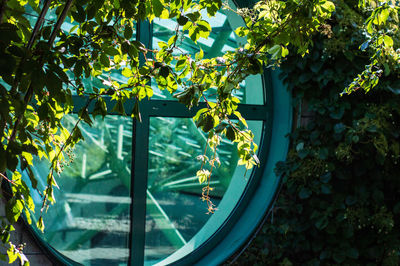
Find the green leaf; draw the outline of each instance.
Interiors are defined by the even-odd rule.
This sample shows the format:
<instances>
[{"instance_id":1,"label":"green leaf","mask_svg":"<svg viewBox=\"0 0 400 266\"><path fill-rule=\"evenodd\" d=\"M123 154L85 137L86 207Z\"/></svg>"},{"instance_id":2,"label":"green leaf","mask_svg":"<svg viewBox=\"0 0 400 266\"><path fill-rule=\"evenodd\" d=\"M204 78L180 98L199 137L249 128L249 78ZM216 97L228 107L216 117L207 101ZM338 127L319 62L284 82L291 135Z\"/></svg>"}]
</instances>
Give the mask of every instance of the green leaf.
<instances>
[{"instance_id":1,"label":"green leaf","mask_svg":"<svg viewBox=\"0 0 400 266\"><path fill-rule=\"evenodd\" d=\"M328 219L324 216L320 217L315 223L315 227L320 230L324 229L328 224L329 223Z\"/></svg>"},{"instance_id":2,"label":"green leaf","mask_svg":"<svg viewBox=\"0 0 400 266\"><path fill-rule=\"evenodd\" d=\"M6 231L4 231L0 236L2 243L5 244L8 242L9 242L10 237L10 233Z\"/></svg>"},{"instance_id":3,"label":"green leaf","mask_svg":"<svg viewBox=\"0 0 400 266\"><path fill-rule=\"evenodd\" d=\"M159 71L159 73L162 77L167 78L170 73L170 71L169 67L165 66L162 66Z\"/></svg>"},{"instance_id":4,"label":"green leaf","mask_svg":"<svg viewBox=\"0 0 400 266\"><path fill-rule=\"evenodd\" d=\"M247 36L248 32L249 34L249 29L248 29L244 27L240 27L236 29L235 32L239 37L243 37Z\"/></svg>"},{"instance_id":5,"label":"green leaf","mask_svg":"<svg viewBox=\"0 0 400 266\"><path fill-rule=\"evenodd\" d=\"M156 17L160 17L164 8L164 7L160 0L151 0L151 2L153 9L154 14Z\"/></svg>"},{"instance_id":6,"label":"green leaf","mask_svg":"<svg viewBox=\"0 0 400 266\"><path fill-rule=\"evenodd\" d=\"M131 69L127 68L124 68L122 71L122 75L129 78L130 77L132 76L132 72Z\"/></svg>"},{"instance_id":7,"label":"green leaf","mask_svg":"<svg viewBox=\"0 0 400 266\"><path fill-rule=\"evenodd\" d=\"M76 127L73 132L72 135L71 139L71 143L76 143L80 140L84 140L84 138L79 127Z\"/></svg>"},{"instance_id":8,"label":"green leaf","mask_svg":"<svg viewBox=\"0 0 400 266\"><path fill-rule=\"evenodd\" d=\"M355 204L357 202L357 198L353 196L350 195L346 197L345 202L346 204L350 206Z\"/></svg>"},{"instance_id":9,"label":"green leaf","mask_svg":"<svg viewBox=\"0 0 400 266\"><path fill-rule=\"evenodd\" d=\"M337 123L339 124L335 124L334 128L334 132L338 134L343 132L345 129L345 127L343 123Z\"/></svg>"},{"instance_id":10,"label":"green leaf","mask_svg":"<svg viewBox=\"0 0 400 266\"><path fill-rule=\"evenodd\" d=\"M202 169L202 170L197 171L196 175L198 178L199 183L201 184L207 181L210 174L211 173L207 170Z\"/></svg>"},{"instance_id":11,"label":"green leaf","mask_svg":"<svg viewBox=\"0 0 400 266\"><path fill-rule=\"evenodd\" d=\"M188 21L188 17L182 15L178 17L177 21L179 25L184 26Z\"/></svg>"},{"instance_id":12,"label":"green leaf","mask_svg":"<svg viewBox=\"0 0 400 266\"><path fill-rule=\"evenodd\" d=\"M133 35L133 31L131 26L129 25L128 24L125 28L124 35L125 39L129 40L130 39L131 39Z\"/></svg>"},{"instance_id":13,"label":"green leaf","mask_svg":"<svg viewBox=\"0 0 400 266\"><path fill-rule=\"evenodd\" d=\"M40 216L37 222L37 224L36 224L38 229L43 232L44 230L44 224L42 216Z\"/></svg>"},{"instance_id":14,"label":"green leaf","mask_svg":"<svg viewBox=\"0 0 400 266\"><path fill-rule=\"evenodd\" d=\"M247 123L246 121L238 111L235 111L233 112L234 114L247 129L248 127Z\"/></svg>"},{"instance_id":15,"label":"green leaf","mask_svg":"<svg viewBox=\"0 0 400 266\"><path fill-rule=\"evenodd\" d=\"M281 45L277 44L268 49L268 53L271 54L271 59L275 60L281 58L282 56L282 49Z\"/></svg>"},{"instance_id":16,"label":"green leaf","mask_svg":"<svg viewBox=\"0 0 400 266\"><path fill-rule=\"evenodd\" d=\"M204 53L202 49L201 50L201 47L199 52L195 54L195 60L198 61L202 59L203 59L204 55Z\"/></svg>"},{"instance_id":17,"label":"green leaf","mask_svg":"<svg viewBox=\"0 0 400 266\"><path fill-rule=\"evenodd\" d=\"M321 252L319 257L321 261L322 260L329 258L331 255L329 251L325 250Z\"/></svg>"},{"instance_id":18,"label":"green leaf","mask_svg":"<svg viewBox=\"0 0 400 266\"><path fill-rule=\"evenodd\" d=\"M131 117L134 118L135 118L140 122L142 122L140 110L139 103L139 101L136 101L133 108Z\"/></svg>"},{"instance_id":19,"label":"green leaf","mask_svg":"<svg viewBox=\"0 0 400 266\"><path fill-rule=\"evenodd\" d=\"M393 45L393 40L390 36L386 35L384 37L384 42L387 47L392 47Z\"/></svg>"},{"instance_id":20,"label":"green leaf","mask_svg":"<svg viewBox=\"0 0 400 266\"><path fill-rule=\"evenodd\" d=\"M107 107L105 102L103 98L101 96L100 99L99 97L95 103L94 109L92 113L92 116L95 117L96 115L100 115L104 118L107 114Z\"/></svg>"},{"instance_id":21,"label":"green leaf","mask_svg":"<svg viewBox=\"0 0 400 266\"><path fill-rule=\"evenodd\" d=\"M31 168L29 167L27 168L28 176L31 182L32 188L36 189L37 187L38 182Z\"/></svg>"},{"instance_id":22,"label":"green leaf","mask_svg":"<svg viewBox=\"0 0 400 266\"><path fill-rule=\"evenodd\" d=\"M335 9L335 4L333 2L329 1L325 1L321 6L321 7L325 12L330 13L334 11Z\"/></svg>"},{"instance_id":23,"label":"green leaf","mask_svg":"<svg viewBox=\"0 0 400 266\"><path fill-rule=\"evenodd\" d=\"M282 55L281 53L282 57L286 57L289 53L289 51L286 47L282 47Z\"/></svg>"},{"instance_id":24,"label":"green leaf","mask_svg":"<svg viewBox=\"0 0 400 266\"><path fill-rule=\"evenodd\" d=\"M83 7L78 4L79 5L76 5L77 12L72 12L72 15L74 19L75 20L80 23L82 23L86 21L86 14L83 8Z\"/></svg>"},{"instance_id":25,"label":"green leaf","mask_svg":"<svg viewBox=\"0 0 400 266\"><path fill-rule=\"evenodd\" d=\"M324 160L328 158L329 153L328 149L324 147L325 148L320 148L318 152L318 157L322 160Z\"/></svg>"},{"instance_id":26,"label":"green leaf","mask_svg":"<svg viewBox=\"0 0 400 266\"><path fill-rule=\"evenodd\" d=\"M13 263L18 257L17 253L14 246L13 245L7 250L7 254L9 259L9 264Z\"/></svg>"},{"instance_id":27,"label":"green leaf","mask_svg":"<svg viewBox=\"0 0 400 266\"><path fill-rule=\"evenodd\" d=\"M347 257L354 259L358 259L359 255L359 253L357 249L353 247L349 248L348 248L346 252Z\"/></svg>"},{"instance_id":28,"label":"green leaf","mask_svg":"<svg viewBox=\"0 0 400 266\"><path fill-rule=\"evenodd\" d=\"M193 22L196 22L201 16L202 15L198 12L192 12L194 13L189 13L185 15Z\"/></svg>"},{"instance_id":29,"label":"green leaf","mask_svg":"<svg viewBox=\"0 0 400 266\"><path fill-rule=\"evenodd\" d=\"M189 28L189 32L188 33L191 40L196 43L197 41L200 37L200 31L198 27L196 26L192 26L194 27Z\"/></svg>"},{"instance_id":30,"label":"green leaf","mask_svg":"<svg viewBox=\"0 0 400 266\"><path fill-rule=\"evenodd\" d=\"M0 34L2 41L2 42L9 43L12 41L17 42L18 42L21 40L17 33L18 31L18 29L16 25L8 23L1 23L0 26Z\"/></svg>"},{"instance_id":31,"label":"green leaf","mask_svg":"<svg viewBox=\"0 0 400 266\"><path fill-rule=\"evenodd\" d=\"M198 21L197 24L200 37L207 38L208 38L209 35L211 31L211 27L210 25L207 21L201 20L202 21Z\"/></svg>"},{"instance_id":32,"label":"green leaf","mask_svg":"<svg viewBox=\"0 0 400 266\"><path fill-rule=\"evenodd\" d=\"M14 172L15 171L18 164L18 159L15 154L10 153L12 152L7 152L6 155L7 163L7 167L10 171ZM10 150L13 151L13 149Z\"/></svg>"},{"instance_id":33,"label":"green leaf","mask_svg":"<svg viewBox=\"0 0 400 266\"><path fill-rule=\"evenodd\" d=\"M215 133L221 133L228 125L228 123L224 122L221 123L217 126L215 128Z\"/></svg>"},{"instance_id":34,"label":"green leaf","mask_svg":"<svg viewBox=\"0 0 400 266\"><path fill-rule=\"evenodd\" d=\"M371 40L369 40L365 41L362 45L361 43L360 49L363 51L364 51L368 48L370 41Z\"/></svg>"},{"instance_id":35,"label":"green leaf","mask_svg":"<svg viewBox=\"0 0 400 266\"><path fill-rule=\"evenodd\" d=\"M206 115L205 120L204 126L202 127L203 131L207 133L208 132L214 127L214 119L212 115Z\"/></svg>"},{"instance_id":36,"label":"green leaf","mask_svg":"<svg viewBox=\"0 0 400 266\"><path fill-rule=\"evenodd\" d=\"M304 142L301 142L296 145L296 150L297 152L301 150L303 150L304 146Z\"/></svg>"},{"instance_id":37,"label":"green leaf","mask_svg":"<svg viewBox=\"0 0 400 266\"><path fill-rule=\"evenodd\" d=\"M341 250L334 252L332 256L332 257L336 263L340 263L340 264L344 262L345 260L345 252Z\"/></svg>"},{"instance_id":38,"label":"green leaf","mask_svg":"<svg viewBox=\"0 0 400 266\"><path fill-rule=\"evenodd\" d=\"M376 25L384 25L389 17L390 11L387 7L382 7L384 8L379 8L374 11L376 12L373 12L373 18L374 16L373 23Z\"/></svg>"},{"instance_id":39,"label":"green leaf","mask_svg":"<svg viewBox=\"0 0 400 266\"><path fill-rule=\"evenodd\" d=\"M183 59L179 59L176 64L175 67L175 71L180 71L184 69L186 67L187 61L184 57Z\"/></svg>"},{"instance_id":40,"label":"green leaf","mask_svg":"<svg viewBox=\"0 0 400 266\"><path fill-rule=\"evenodd\" d=\"M12 224L16 223L21 214L23 209L23 205L21 200L17 199L14 197L12 197L6 204L6 217L8 221Z\"/></svg>"},{"instance_id":41,"label":"green leaf","mask_svg":"<svg viewBox=\"0 0 400 266\"><path fill-rule=\"evenodd\" d=\"M105 67L109 67L110 65L110 61L108 57L105 53L101 53L100 57L100 61Z\"/></svg>"},{"instance_id":42,"label":"green leaf","mask_svg":"<svg viewBox=\"0 0 400 266\"><path fill-rule=\"evenodd\" d=\"M84 108L80 110L79 115L80 119L81 119L86 122L89 126L92 126L93 122L90 118L87 108Z\"/></svg>"},{"instance_id":43,"label":"green leaf","mask_svg":"<svg viewBox=\"0 0 400 266\"><path fill-rule=\"evenodd\" d=\"M300 199L305 199L310 197L312 193L312 191L310 189L306 188L303 187L300 191L298 195Z\"/></svg>"},{"instance_id":44,"label":"green leaf","mask_svg":"<svg viewBox=\"0 0 400 266\"><path fill-rule=\"evenodd\" d=\"M96 14L97 10L96 6L94 5L96 4L89 4L86 9L87 19L88 20L90 20L94 18Z\"/></svg>"},{"instance_id":45,"label":"green leaf","mask_svg":"<svg viewBox=\"0 0 400 266\"><path fill-rule=\"evenodd\" d=\"M301 149L303 150L299 150L297 154L298 154L299 158L303 159L309 155L310 151L307 149Z\"/></svg>"},{"instance_id":46,"label":"green leaf","mask_svg":"<svg viewBox=\"0 0 400 266\"><path fill-rule=\"evenodd\" d=\"M76 62L73 70L74 73L76 78L80 77L82 75L83 71L83 62L80 60Z\"/></svg>"},{"instance_id":47,"label":"green leaf","mask_svg":"<svg viewBox=\"0 0 400 266\"><path fill-rule=\"evenodd\" d=\"M111 46L105 46L107 47L103 47L103 51L107 54L111 56L121 55L120 54L120 52L115 48Z\"/></svg>"},{"instance_id":48,"label":"green leaf","mask_svg":"<svg viewBox=\"0 0 400 266\"><path fill-rule=\"evenodd\" d=\"M325 174L320 177L320 181L323 183L328 183L331 179L331 173L329 172Z\"/></svg>"},{"instance_id":49,"label":"green leaf","mask_svg":"<svg viewBox=\"0 0 400 266\"><path fill-rule=\"evenodd\" d=\"M196 114L193 118L193 121L196 122L197 122L200 117L203 113L207 112L208 110L207 108L203 108L199 110L198 110Z\"/></svg>"},{"instance_id":50,"label":"green leaf","mask_svg":"<svg viewBox=\"0 0 400 266\"><path fill-rule=\"evenodd\" d=\"M126 115L124 106L122 100L118 100L111 111L111 112L119 114Z\"/></svg>"},{"instance_id":51,"label":"green leaf","mask_svg":"<svg viewBox=\"0 0 400 266\"><path fill-rule=\"evenodd\" d=\"M322 184L321 187L321 193L324 194L330 194L331 192L331 186L327 184Z\"/></svg>"}]
</instances>

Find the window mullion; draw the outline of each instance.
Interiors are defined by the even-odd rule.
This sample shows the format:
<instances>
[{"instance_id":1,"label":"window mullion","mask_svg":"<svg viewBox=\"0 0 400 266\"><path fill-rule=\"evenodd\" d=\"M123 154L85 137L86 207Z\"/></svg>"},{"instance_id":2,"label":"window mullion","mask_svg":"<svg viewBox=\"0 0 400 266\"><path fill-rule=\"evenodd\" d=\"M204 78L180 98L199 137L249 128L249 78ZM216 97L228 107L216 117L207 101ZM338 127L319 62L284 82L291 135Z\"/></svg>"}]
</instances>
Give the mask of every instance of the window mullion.
<instances>
[{"instance_id":1,"label":"window mullion","mask_svg":"<svg viewBox=\"0 0 400 266\"><path fill-rule=\"evenodd\" d=\"M142 122L134 121L134 126L133 135L134 137L132 149L132 170L131 193L132 197L131 234L131 251L130 255L131 265L143 265L144 259L145 230L146 212L147 186L148 160L148 146L149 124L149 116L143 116Z\"/></svg>"},{"instance_id":2,"label":"window mullion","mask_svg":"<svg viewBox=\"0 0 400 266\"><path fill-rule=\"evenodd\" d=\"M132 204L131 205L131 238L130 265L144 265L144 256L145 234L147 187L148 161L148 147L149 125L149 116L143 113L142 122L134 121L132 152L131 189ZM139 21L137 25L137 35L138 41L142 42L147 47L151 47L151 39L152 25L147 21ZM139 59L141 65L143 65L145 61L144 57L141 53Z\"/></svg>"}]
</instances>

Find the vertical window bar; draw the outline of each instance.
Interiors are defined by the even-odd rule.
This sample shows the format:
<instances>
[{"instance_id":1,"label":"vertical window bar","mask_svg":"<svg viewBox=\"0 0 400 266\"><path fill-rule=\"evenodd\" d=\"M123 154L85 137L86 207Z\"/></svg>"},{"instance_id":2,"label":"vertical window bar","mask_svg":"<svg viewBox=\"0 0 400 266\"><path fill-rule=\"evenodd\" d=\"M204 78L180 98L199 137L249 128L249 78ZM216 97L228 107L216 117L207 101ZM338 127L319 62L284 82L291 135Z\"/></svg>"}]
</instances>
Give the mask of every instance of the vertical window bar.
<instances>
[{"instance_id":1,"label":"vertical window bar","mask_svg":"<svg viewBox=\"0 0 400 266\"><path fill-rule=\"evenodd\" d=\"M146 214L146 199L147 183L148 161L148 146L149 124L149 117L144 115L142 122L134 121L134 136L137 137L134 141L132 151L133 149L132 172L133 173L131 185L132 184L131 190L133 202L132 203L131 241L132 244L130 258L131 256L131 265L143 265L144 261L145 228ZM135 140L141 140L140 142Z\"/></svg>"},{"instance_id":2,"label":"vertical window bar","mask_svg":"<svg viewBox=\"0 0 400 266\"><path fill-rule=\"evenodd\" d=\"M146 211L146 200L148 164L148 147L149 125L149 118L147 114L143 113L142 116L142 122L134 121L134 126L132 139L133 143L132 148L131 194L132 198L131 211L131 234L130 238L131 242L130 260L129 265L144 265L145 233ZM142 42L147 47L151 47L151 43L152 25L147 21L140 21L137 25L137 35L138 41ZM145 62L144 57L141 53L139 59L142 66ZM136 140L141 140L140 142Z\"/></svg>"}]
</instances>

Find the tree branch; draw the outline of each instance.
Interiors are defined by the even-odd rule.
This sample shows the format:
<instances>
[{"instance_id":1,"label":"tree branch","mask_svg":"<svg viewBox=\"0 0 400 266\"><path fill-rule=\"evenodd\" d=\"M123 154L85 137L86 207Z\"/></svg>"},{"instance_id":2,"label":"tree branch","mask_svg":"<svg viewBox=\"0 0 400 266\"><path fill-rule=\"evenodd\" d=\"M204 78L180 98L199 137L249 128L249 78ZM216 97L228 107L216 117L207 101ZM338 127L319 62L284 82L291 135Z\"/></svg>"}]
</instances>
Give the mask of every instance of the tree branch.
<instances>
[{"instance_id":1,"label":"tree branch","mask_svg":"<svg viewBox=\"0 0 400 266\"><path fill-rule=\"evenodd\" d=\"M61 26L65 19L69 10L70 9L73 2L73 0L68 0L55 26L53 32L52 32L48 42L51 47L53 43L61 27Z\"/></svg>"},{"instance_id":2,"label":"tree branch","mask_svg":"<svg viewBox=\"0 0 400 266\"><path fill-rule=\"evenodd\" d=\"M51 0L46 0L46 1L37 20L30 38L27 45L27 49L30 50L39 31L42 25L48 10L51 3Z\"/></svg>"},{"instance_id":3,"label":"tree branch","mask_svg":"<svg viewBox=\"0 0 400 266\"><path fill-rule=\"evenodd\" d=\"M11 180L6 177L5 174L1 173L0 172L0 176L10 183L14 184L14 181Z\"/></svg>"},{"instance_id":4,"label":"tree branch","mask_svg":"<svg viewBox=\"0 0 400 266\"><path fill-rule=\"evenodd\" d=\"M28 104L32 98L33 94L33 88L32 83L31 83L25 95L24 100L24 107L21 113L18 117L14 125L9 141L10 142L14 141L16 136L17 130ZM73 0L68 0L60 16L50 37L48 43L50 47L53 43L60 28L66 17L67 13L70 8L72 4ZM36 28L36 33L40 27L42 20L44 17L50 5L51 0L47 0L39 18L35 26L34 32L32 34L30 41L30 43L28 43L28 48L33 44L34 34ZM8 149L9 145L7 148Z\"/></svg>"}]
</instances>

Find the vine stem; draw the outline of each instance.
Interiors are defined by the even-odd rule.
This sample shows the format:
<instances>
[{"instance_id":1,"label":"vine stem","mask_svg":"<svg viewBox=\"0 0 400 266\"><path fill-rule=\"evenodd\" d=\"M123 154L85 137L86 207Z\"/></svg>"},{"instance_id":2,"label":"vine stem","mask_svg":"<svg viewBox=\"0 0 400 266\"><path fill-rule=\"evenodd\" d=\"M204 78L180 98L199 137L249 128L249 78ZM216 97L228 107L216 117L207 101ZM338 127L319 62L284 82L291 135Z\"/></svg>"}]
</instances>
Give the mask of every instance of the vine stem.
<instances>
[{"instance_id":1,"label":"vine stem","mask_svg":"<svg viewBox=\"0 0 400 266\"><path fill-rule=\"evenodd\" d=\"M213 207L215 206L210 199L209 194L211 190L210 184L211 180L212 173L214 168L215 168L215 162L217 150L217 144L214 148L214 150L213 159L212 159L210 164L211 166L210 170L210 174L208 175L207 186L206 185L203 189L203 193L202 197L203 201L206 201L208 209L208 214L210 213L214 213L216 209L216 208ZM208 141L206 146L207 147L208 145ZM205 193L207 194L204 194Z\"/></svg>"},{"instance_id":2,"label":"vine stem","mask_svg":"<svg viewBox=\"0 0 400 266\"><path fill-rule=\"evenodd\" d=\"M10 183L13 184L15 184L14 181L8 178L2 173L0 173L0 176Z\"/></svg>"},{"instance_id":3,"label":"vine stem","mask_svg":"<svg viewBox=\"0 0 400 266\"><path fill-rule=\"evenodd\" d=\"M32 83L31 83L24 97L24 107L21 113L15 122L9 141L10 142L14 141L16 137L17 133L17 129L19 125L24 114L28 104L32 98L33 94L34 94L33 87ZM73 0L69 0L64 8L62 13L57 22L48 42L49 46L51 47L60 28L66 17L67 13L71 6ZM35 30L38 31L41 25L42 21L42 17L44 17L50 5L51 1L47 0L45 5L37 22L35 25L34 31L28 44L28 50L33 44ZM17 84L15 84L16 89ZM7 149L10 147L8 145ZM41 59L38 61L42 61Z\"/></svg>"},{"instance_id":4,"label":"vine stem","mask_svg":"<svg viewBox=\"0 0 400 266\"><path fill-rule=\"evenodd\" d=\"M39 15L34 27L31 35L26 46L26 50L31 50L32 47L37 35L41 29L42 25L51 3L51 0L46 0L46 1ZM21 72L21 68L24 63L25 63L26 57L27 56L24 56L18 66L14 80L12 87L10 91L12 96L13 95L14 95L18 86L22 73ZM1 23L1 18L0 21Z\"/></svg>"},{"instance_id":5,"label":"vine stem","mask_svg":"<svg viewBox=\"0 0 400 266\"><path fill-rule=\"evenodd\" d=\"M57 162L59 157L66 147L71 139L74 132L78 127L79 123L82 121L82 117L79 117L73 128L70 133L68 138L67 139L61 147L59 151L51 163L50 171L51 181L55 180L54 179L54 162ZM48 183L46 187L45 191L47 191L44 196L43 203L42 201L41 215L39 216L42 216L44 208L46 207L46 205L48 194L49 187L53 185L50 183L51 184ZM87 109L93 99L88 99L87 103L86 104L82 109ZM57 183L56 186L58 187Z\"/></svg>"},{"instance_id":6,"label":"vine stem","mask_svg":"<svg viewBox=\"0 0 400 266\"><path fill-rule=\"evenodd\" d=\"M247 136L243 134L241 130L236 127L232 122L230 118L229 120L229 117L226 117L227 120L230 125L230 127L231 125L233 129L237 131L237 133L243 136L249 141L253 142L253 139L248 138Z\"/></svg>"},{"instance_id":7,"label":"vine stem","mask_svg":"<svg viewBox=\"0 0 400 266\"><path fill-rule=\"evenodd\" d=\"M203 152L204 156L206 156L206 154L208 146L208 141L207 141L205 146L204 153ZM201 165L200 170L202 170L204 165L205 160L202 160L202 164Z\"/></svg>"},{"instance_id":8,"label":"vine stem","mask_svg":"<svg viewBox=\"0 0 400 266\"><path fill-rule=\"evenodd\" d=\"M52 33L50 37L48 42L50 47L53 43L54 42L57 35L61 27L61 26L65 19L69 10L70 9L73 2L73 0L68 0L58 20L57 21Z\"/></svg>"}]
</instances>

